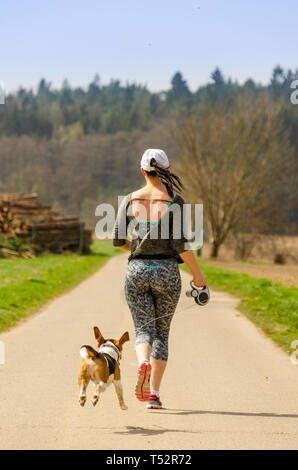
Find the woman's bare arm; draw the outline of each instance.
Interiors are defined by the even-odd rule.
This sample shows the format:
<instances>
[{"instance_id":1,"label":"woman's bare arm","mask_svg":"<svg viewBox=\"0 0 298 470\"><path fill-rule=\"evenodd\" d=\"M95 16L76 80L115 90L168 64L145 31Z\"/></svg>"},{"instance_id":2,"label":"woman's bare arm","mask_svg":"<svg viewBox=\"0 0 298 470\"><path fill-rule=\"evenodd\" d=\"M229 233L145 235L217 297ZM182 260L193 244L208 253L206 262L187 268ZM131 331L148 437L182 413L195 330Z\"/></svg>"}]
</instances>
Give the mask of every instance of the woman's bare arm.
<instances>
[{"instance_id":1,"label":"woman's bare arm","mask_svg":"<svg viewBox=\"0 0 298 470\"><path fill-rule=\"evenodd\" d=\"M193 250L189 250L179 254L182 260L183 260L190 270L193 276L193 282L195 286L199 287L203 287L207 284L204 277L196 260L196 258Z\"/></svg>"}]
</instances>

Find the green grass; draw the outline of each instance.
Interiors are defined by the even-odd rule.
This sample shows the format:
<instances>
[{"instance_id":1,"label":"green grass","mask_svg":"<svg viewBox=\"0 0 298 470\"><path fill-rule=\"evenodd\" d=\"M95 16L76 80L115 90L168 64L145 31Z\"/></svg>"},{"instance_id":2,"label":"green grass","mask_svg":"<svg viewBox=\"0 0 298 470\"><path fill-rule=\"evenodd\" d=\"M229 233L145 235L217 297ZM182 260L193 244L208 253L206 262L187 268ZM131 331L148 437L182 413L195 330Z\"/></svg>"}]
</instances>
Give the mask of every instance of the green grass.
<instances>
[{"instance_id":1,"label":"green grass","mask_svg":"<svg viewBox=\"0 0 298 470\"><path fill-rule=\"evenodd\" d=\"M216 290L229 292L242 300L237 308L248 317L253 322L264 331L267 335L287 352L291 352L291 344L294 340L298 340L298 289L294 287L286 287L283 285L267 279L257 278L244 273L240 273L204 264L202 264L199 259L199 264L210 287ZM184 269L188 270L186 266Z\"/></svg>"},{"instance_id":2,"label":"green grass","mask_svg":"<svg viewBox=\"0 0 298 470\"><path fill-rule=\"evenodd\" d=\"M111 256L121 253L121 250L113 247L110 241L93 242L90 254L86 255L73 254L65 255L58 255L48 254L32 259L25 259L21 258L13 259L0 259L0 332L12 326L21 319L37 311L44 303L67 290L72 288L104 265Z\"/></svg>"},{"instance_id":3,"label":"green grass","mask_svg":"<svg viewBox=\"0 0 298 470\"><path fill-rule=\"evenodd\" d=\"M110 241L102 241L93 243L91 253L87 255L72 254L68 255L45 255L32 259L0 259L0 332L12 326L21 319L35 312L45 303L56 296L75 286L102 266L111 256L121 253L121 250L113 247ZM243 313L286 351L290 352L291 342L298 339L298 289L293 287L286 287L271 280L256 278L249 275L204 264L198 261L210 287L216 290L229 292L241 299L238 309Z\"/></svg>"}]
</instances>

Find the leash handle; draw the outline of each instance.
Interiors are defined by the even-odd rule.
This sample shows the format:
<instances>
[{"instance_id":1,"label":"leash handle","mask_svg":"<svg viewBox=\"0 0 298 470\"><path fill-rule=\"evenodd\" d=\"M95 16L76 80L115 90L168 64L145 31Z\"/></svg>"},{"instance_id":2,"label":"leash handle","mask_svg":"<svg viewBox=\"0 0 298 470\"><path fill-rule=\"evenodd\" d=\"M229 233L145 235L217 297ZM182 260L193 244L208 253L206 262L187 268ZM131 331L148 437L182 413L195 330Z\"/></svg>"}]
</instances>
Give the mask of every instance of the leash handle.
<instances>
[{"instance_id":1,"label":"leash handle","mask_svg":"<svg viewBox=\"0 0 298 470\"><path fill-rule=\"evenodd\" d=\"M194 298L195 301L198 305L203 306L207 304L209 302L210 298L210 294L208 286L206 285L201 288L197 287L193 284L193 280L191 280L190 283L191 289L187 291L186 292L186 296Z\"/></svg>"},{"instance_id":2,"label":"leash handle","mask_svg":"<svg viewBox=\"0 0 298 470\"><path fill-rule=\"evenodd\" d=\"M206 284L202 287L195 286L193 282L193 279L192 281L191 279L190 284L193 289L204 289L208 286Z\"/></svg>"}]
</instances>

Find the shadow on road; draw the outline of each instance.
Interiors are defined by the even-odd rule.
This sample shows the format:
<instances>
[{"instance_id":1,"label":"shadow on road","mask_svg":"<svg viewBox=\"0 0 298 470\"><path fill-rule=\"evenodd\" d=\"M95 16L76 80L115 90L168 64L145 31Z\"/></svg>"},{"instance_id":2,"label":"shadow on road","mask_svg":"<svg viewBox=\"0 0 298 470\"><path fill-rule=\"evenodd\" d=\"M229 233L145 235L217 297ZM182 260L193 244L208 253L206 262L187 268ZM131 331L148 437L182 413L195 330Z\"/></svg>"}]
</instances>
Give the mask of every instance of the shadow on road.
<instances>
[{"instance_id":1,"label":"shadow on road","mask_svg":"<svg viewBox=\"0 0 298 470\"><path fill-rule=\"evenodd\" d=\"M200 415L207 414L220 415L239 416L262 417L285 418L298 418L298 414L288 414L266 413L260 413L238 412L219 411L201 410L194 410L172 409L164 409L164 412L159 410L157 414L162 414L185 415L196 415L196 414Z\"/></svg>"},{"instance_id":2,"label":"shadow on road","mask_svg":"<svg viewBox=\"0 0 298 470\"><path fill-rule=\"evenodd\" d=\"M176 429L169 429L156 426L157 429L144 428L142 427L126 426L126 430L122 431L115 431L114 434L125 434L136 435L149 436L161 434L166 433L176 433L174 432L183 433L199 433L199 431L195 431Z\"/></svg>"}]
</instances>

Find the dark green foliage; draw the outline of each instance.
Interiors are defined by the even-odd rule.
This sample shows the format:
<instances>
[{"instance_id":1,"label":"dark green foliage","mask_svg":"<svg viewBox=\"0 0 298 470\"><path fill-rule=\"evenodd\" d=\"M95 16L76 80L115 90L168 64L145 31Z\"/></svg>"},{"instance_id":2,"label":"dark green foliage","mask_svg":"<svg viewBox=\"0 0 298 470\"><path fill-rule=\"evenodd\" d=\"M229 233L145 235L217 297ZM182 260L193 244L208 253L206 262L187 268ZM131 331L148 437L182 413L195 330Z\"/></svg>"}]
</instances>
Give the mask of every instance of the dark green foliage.
<instances>
[{"instance_id":1,"label":"dark green foliage","mask_svg":"<svg viewBox=\"0 0 298 470\"><path fill-rule=\"evenodd\" d=\"M112 134L118 131L129 131L135 128L146 130L149 126L151 117L161 114L165 106L158 96L149 92L145 87L133 84L121 85L119 81L113 80L110 84L101 86L97 75L86 90L79 88L72 89L67 79L60 90L51 90L51 84L42 79L39 84L37 95L30 90L21 89L15 94L11 94L6 97L6 107L0 107L0 135L27 135L50 138L56 137L61 126L69 126L77 122L81 124L85 135L95 133Z\"/></svg>"},{"instance_id":2,"label":"dark green foliage","mask_svg":"<svg viewBox=\"0 0 298 470\"><path fill-rule=\"evenodd\" d=\"M226 79L220 69L216 68L210 76L212 82L192 93L180 72L175 73L171 81L171 87L168 91L161 93L152 93L144 86L128 83L124 86L117 80L112 80L108 85L101 85L99 76L97 74L86 90L79 88L72 88L68 81L64 80L61 90L55 90L51 87L51 83L42 78L38 86L38 90L35 95L32 90L20 88L18 92L7 96L5 106L0 106L0 135L13 135L17 136L26 135L50 138L60 136L62 130L78 122L84 135L96 133L107 134L113 134L119 131L130 131L134 129L148 130L151 126L154 118L167 118L173 110L199 111L201 107L211 102L217 105L230 105L237 95L250 93L256 96L261 93L270 93L274 98L283 100L288 113L288 124L294 126L293 135L297 135L296 129L298 124L297 112L289 111L290 106L291 82L298 77L297 71L285 71L278 65L273 71L271 82L267 87L255 84L250 78L243 86Z\"/></svg>"},{"instance_id":3,"label":"dark green foliage","mask_svg":"<svg viewBox=\"0 0 298 470\"><path fill-rule=\"evenodd\" d=\"M217 86L221 86L225 84L225 81L222 73L219 68L216 68L214 72L211 75L212 80L213 80L215 85Z\"/></svg>"},{"instance_id":4,"label":"dark green foliage","mask_svg":"<svg viewBox=\"0 0 298 470\"><path fill-rule=\"evenodd\" d=\"M167 94L167 104L177 106L182 108L184 107L189 108L192 103L192 95L188 87L187 82L183 78L181 73L177 72L173 77L171 81L172 87Z\"/></svg>"}]
</instances>

